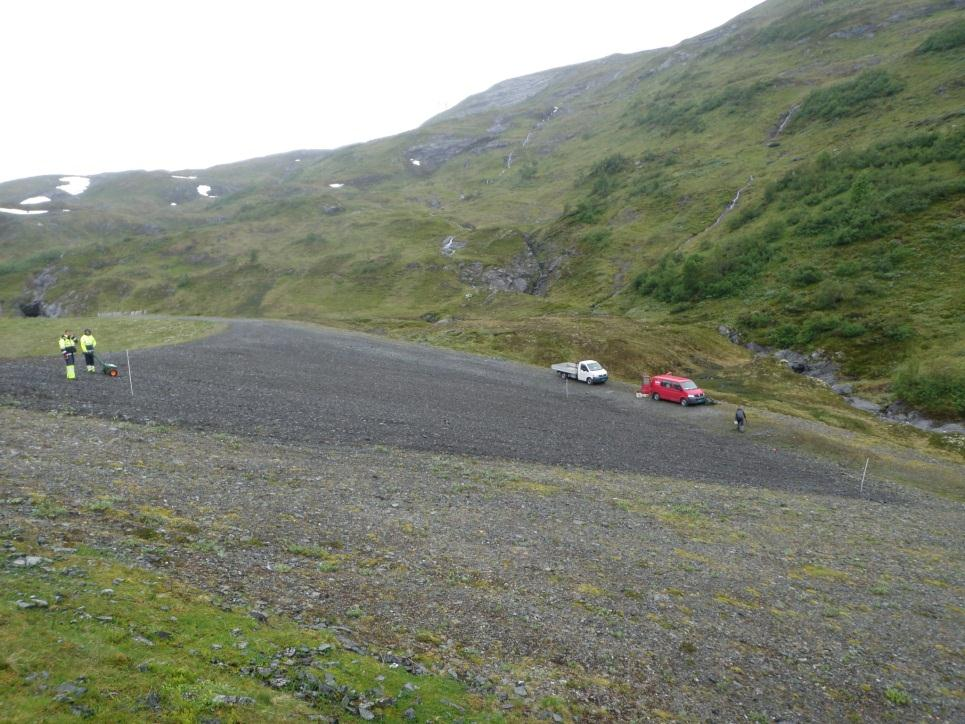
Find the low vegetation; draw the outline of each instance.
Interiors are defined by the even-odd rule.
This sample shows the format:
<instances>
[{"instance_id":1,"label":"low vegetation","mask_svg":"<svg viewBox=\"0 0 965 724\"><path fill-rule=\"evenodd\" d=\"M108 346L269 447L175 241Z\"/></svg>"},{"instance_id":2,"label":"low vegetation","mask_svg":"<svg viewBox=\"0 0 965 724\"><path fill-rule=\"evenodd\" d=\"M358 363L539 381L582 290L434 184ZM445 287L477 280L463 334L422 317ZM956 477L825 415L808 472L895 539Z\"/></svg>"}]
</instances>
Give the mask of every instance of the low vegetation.
<instances>
[{"instance_id":1,"label":"low vegetation","mask_svg":"<svg viewBox=\"0 0 965 724\"><path fill-rule=\"evenodd\" d=\"M0 353L0 358L16 358L59 354L58 340L65 330L70 330L78 339L85 328L91 328L98 343L97 351L101 354L120 353L126 350L172 345L191 341L224 329L224 324L197 320L132 317L122 317L4 318L0 317L0 335L4 340Z\"/></svg>"},{"instance_id":2,"label":"low vegetation","mask_svg":"<svg viewBox=\"0 0 965 724\"><path fill-rule=\"evenodd\" d=\"M146 720L189 721L215 717L222 721L252 722L353 714L367 720L377 716L401 721L405 711L422 722L468 711L478 721L498 721L491 701L469 693L455 681L439 676L416 676L371 657L347 651L332 632L301 626L284 617L253 616L218 604L214 597L168 576L122 564L106 552L83 546L55 551L37 543L0 537L9 561L0 570L0 589L6 592L0 617L0 682L5 722L26 722L73 717L110 721ZM15 560L28 561L30 565L10 565Z\"/></svg>"},{"instance_id":3,"label":"low vegetation","mask_svg":"<svg viewBox=\"0 0 965 724\"><path fill-rule=\"evenodd\" d=\"M796 128L812 120L833 121L840 118L853 117L873 107L877 100L897 95L904 89L904 83L888 72L881 70L870 70L862 72L856 79L813 91L803 100L795 121Z\"/></svg>"},{"instance_id":4,"label":"low vegetation","mask_svg":"<svg viewBox=\"0 0 965 724\"><path fill-rule=\"evenodd\" d=\"M957 20L949 23L928 37L917 49L917 53L931 53L947 51L965 46L965 21L961 20Z\"/></svg>"}]
</instances>

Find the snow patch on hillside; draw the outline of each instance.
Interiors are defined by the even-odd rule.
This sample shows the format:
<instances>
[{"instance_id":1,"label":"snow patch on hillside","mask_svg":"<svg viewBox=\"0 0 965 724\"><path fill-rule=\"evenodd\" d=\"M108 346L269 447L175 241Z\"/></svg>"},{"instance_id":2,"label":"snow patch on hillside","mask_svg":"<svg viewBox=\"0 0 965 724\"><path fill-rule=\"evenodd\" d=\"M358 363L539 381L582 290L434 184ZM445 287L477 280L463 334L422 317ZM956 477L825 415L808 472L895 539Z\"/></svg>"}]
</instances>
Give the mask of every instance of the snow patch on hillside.
<instances>
[{"instance_id":1,"label":"snow patch on hillside","mask_svg":"<svg viewBox=\"0 0 965 724\"><path fill-rule=\"evenodd\" d=\"M71 195L78 195L86 191L90 184L90 178L79 176L66 176L58 179L64 183L56 188L65 192Z\"/></svg>"},{"instance_id":2,"label":"snow patch on hillside","mask_svg":"<svg viewBox=\"0 0 965 724\"><path fill-rule=\"evenodd\" d=\"M204 197L209 198L217 198L217 196L211 195L211 186L202 184L197 186L197 190L198 194Z\"/></svg>"},{"instance_id":3,"label":"snow patch on hillside","mask_svg":"<svg viewBox=\"0 0 965 724\"><path fill-rule=\"evenodd\" d=\"M21 201L21 205L32 205L37 204L46 203L50 202L50 198L46 196L36 196L25 199Z\"/></svg>"},{"instance_id":4,"label":"snow patch on hillside","mask_svg":"<svg viewBox=\"0 0 965 724\"><path fill-rule=\"evenodd\" d=\"M195 175L171 175L171 178L175 179L186 180L196 180L198 177Z\"/></svg>"},{"instance_id":5,"label":"snow patch on hillside","mask_svg":"<svg viewBox=\"0 0 965 724\"><path fill-rule=\"evenodd\" d=\"M28 210L12 208L6 208L0 207L0 212L17 215L32 215L45 214L49 212L46 210Z\"/></svg>"}]
</instances>

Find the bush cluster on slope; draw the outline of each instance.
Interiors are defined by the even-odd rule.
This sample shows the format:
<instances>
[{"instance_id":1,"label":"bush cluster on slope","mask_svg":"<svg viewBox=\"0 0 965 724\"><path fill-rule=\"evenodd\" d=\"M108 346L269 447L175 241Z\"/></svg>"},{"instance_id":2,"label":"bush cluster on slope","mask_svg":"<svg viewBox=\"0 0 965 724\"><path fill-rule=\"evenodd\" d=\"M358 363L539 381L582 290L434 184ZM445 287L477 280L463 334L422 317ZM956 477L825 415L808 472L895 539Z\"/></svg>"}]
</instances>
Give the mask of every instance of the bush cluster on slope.
<instances>
[{"instance_id":1,"label":"bush cluster on slope","mask_svg":"<svg viewBox=\"0 0 965 724\"><path fill-rule=\"evenodd\" d=\"M955 22L950 23L933 34L928 38L916 49L919 54L944 51L965 46L965 20L960 20Z\"/></svg>"},{"instance_id":2,"label":"bush cluster on slope","mask_svg":"<svg viewBox=\"0 0 965 724\"><path fill-rule=\"evenodd\" d=\"M916 359L910 360L899 367L896 374L894 388L900 398L915 406L941 415L965 417L965 359L950 357L939 357L923 363Z\"/></svg>"},{"instance_id":3,"label":"bush cluster on slope","mask_svg":"<svg viewBox=\"0 0 965 724\"><path fill-rule=\"evenodd\" d=\"M892 75L882 70L869 70L862 73L855 79L812 91L804 100L794 123L796 125L812 120L822 120L829 121L856 115L866 110L877 100L896 95L904 89L904 84Z\"/></svg>"},{"instance_id":4,"label":"bush cluster on slope","mask_svg":"<svg viewBox=\"0 0 965 724\"><path fill-rule=\"evenodd\" d=\"M902 305L880 308L875 303L883 295L893 297L895 283L907 283L910 271L927 254L930 265L952 259L961 233L961 224L925 222L931 208L965 196L965 130L949 132L910 134L837 155L824 153L767 186L761 200L727 219L724 236L714 245L689 254L668 252L653 269L640 274L634 282L638 292L672 304L694 304L706 300L733 297L758 300L759 309L750 308L739 316L737 325L759 341L779 347L843 346L844 342L882 375L896 363L917 333ZM945 403L931 398L906 376L907 399L923 409L942 414L952 414ZM859 247L843 256L845 246ZM766 274L775 281L762 282ZM940 388L924 383L928 390Z\"/></svg>"}]
</instances>

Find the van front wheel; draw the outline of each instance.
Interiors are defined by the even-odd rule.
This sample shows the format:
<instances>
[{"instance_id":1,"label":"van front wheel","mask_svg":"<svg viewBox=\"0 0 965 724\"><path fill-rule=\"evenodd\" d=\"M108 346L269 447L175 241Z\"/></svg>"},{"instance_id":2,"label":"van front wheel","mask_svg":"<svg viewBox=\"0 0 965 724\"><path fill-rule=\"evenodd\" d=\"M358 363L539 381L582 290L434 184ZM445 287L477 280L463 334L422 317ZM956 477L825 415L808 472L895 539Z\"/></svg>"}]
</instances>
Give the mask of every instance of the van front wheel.
<instances>
[{"instance_id":1,"label":"van front wheel","mask_svg":"<svg viewBox=\"0 0 965 724\"><path fill-rule=\"evenodd\" d=\"M653 392L652 395L652 400L657 401L660 399L659 395L657 392Z\"/></svg>"},{"instance_id":2,"label":"van front wheel","mask_svg":"<svg viewBox=\"0 0 965 724\"><path fill-rule=\"evenodd\" d=\"M685 407L688 406L688 402L687 398L682 398L680 401L681 406Z\"/></svg>"}]
</instances>

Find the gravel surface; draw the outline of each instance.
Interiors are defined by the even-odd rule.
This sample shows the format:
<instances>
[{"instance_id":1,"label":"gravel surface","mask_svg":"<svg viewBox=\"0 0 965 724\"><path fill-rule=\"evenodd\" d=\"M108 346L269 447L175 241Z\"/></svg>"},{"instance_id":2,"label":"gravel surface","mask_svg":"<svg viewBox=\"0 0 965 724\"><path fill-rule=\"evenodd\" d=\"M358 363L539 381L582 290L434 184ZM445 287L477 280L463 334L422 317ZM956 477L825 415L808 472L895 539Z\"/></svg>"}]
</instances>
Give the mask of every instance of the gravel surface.
<instances>
[{"instance_id":1,"label":"gravel surface","mask_svg":"<svg viewBox=\"0 0 965 724\"><path fill-rule=\"evenodd\" d=\"M517 720L549 719L548 708L581 721L962 721L965 584L964 507L911 490L891 502L688 481L645 475L403 450L382 445L286 443L188 429L0 407L0 540L17 540L17 548L91 545L105 554L200 587L226 607L294 617L306 624L333 626L360 651L407 656L495 697ZM16 597L0 596L12 612Z\"/></svg>"},{"instance_id":2,"label":"gravel surface","mask_svg":"<svg viewBox=\"0 0 965 724\"><path fill-rule=\"evenodd\" d=\"M136 351L131 356L134 390L132 398L126 371L120 380L79 372L79 381L67 383L59 357L0 362L0 397L33 409L61 409L118 419L164 422L282 442L385 444L404 449L446 452L605 470L630 471L692 480L849 496L859 493L857 475L783 447L756 423L751 409L749 433L740 436L733 430L731 407L685 407L636 398L632 387L619 383L594 386L561 381L549 370L314 326L262 321L233 321L228 332L176 347ZM113 354L110 361L124 364L124 354ZM890 495L878 485L872 495Z\"/></svg>"}]
</instances>

